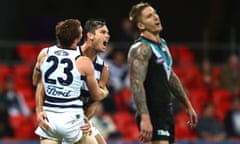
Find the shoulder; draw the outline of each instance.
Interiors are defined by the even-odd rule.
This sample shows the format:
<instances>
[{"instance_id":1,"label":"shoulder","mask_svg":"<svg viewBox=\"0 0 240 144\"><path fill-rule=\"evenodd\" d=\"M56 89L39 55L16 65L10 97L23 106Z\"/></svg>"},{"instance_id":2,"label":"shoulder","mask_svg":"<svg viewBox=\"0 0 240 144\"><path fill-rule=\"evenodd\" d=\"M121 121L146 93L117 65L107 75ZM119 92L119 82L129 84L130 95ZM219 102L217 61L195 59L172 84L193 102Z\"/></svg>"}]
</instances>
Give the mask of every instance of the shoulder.
<instances>
[{"instance_id":1,"label":"shoulder","mask_svg":"<svg viewBox=\"0 0 240 144\"><path fill-rule=\"evenodd\" d=\"M136 57L142 56L143 58L147 58L151 56L152 54L152 49L150 45L146 43L142 42L137 42L133 44L130 48L129 53L129 57L133 57L138 56Z\"/></svg>"},{"instance_id":2,"label":"shoulder","mask_svg":"<svg viewBox=\"0 0 240 144\"><path fill-rule=\"evenodd\" d=\"M37 59L38 62L42 62L47 55L48 49L49 48L43 48L39 53Z\"/></svg>"},{"instance_id":3,"label":"shoulder","mask_svg":"<svg viewBox=\"0 0 240 144\"><path fill-rule=\"evenodd\" d=\"M43 48L39 53L39 55L46 55L48 51L49 48Z\"/></svg>"},{"instance_id":4,"label":"shoulder","mask_svg":"<svg viewBox=\"0 0 240 144\"><path fill-rule=\"evenodd\" d=\"M79 64L81 62L92 63L92 61L90 60L91 59L86 56L79 56L76 60Z\"/></svg>"},{"instance_id":5,"label":"shoulder","mask_svg":"<svg viewBox=\"0 0 240 144\"><path fill-rule=\"evenodd\" d=\"M139 42L135 42L135 43L131 45L130 49L131 49L143 48L150 47L150 45L144 42L138 41Z\"/></svg>"},{"instance_id":6,"label":"shoulder","mask_svg":"<svg viewBox=\"0 0 240 144\"><path fill-rule=\"evenodd\" d=\"M81 56L77 58L76 61L76 65L80 72L82 72L86 74L87 73L90 71L93 71L94 68L91 59L86 56Z\"/></svg>"}]
</instances>

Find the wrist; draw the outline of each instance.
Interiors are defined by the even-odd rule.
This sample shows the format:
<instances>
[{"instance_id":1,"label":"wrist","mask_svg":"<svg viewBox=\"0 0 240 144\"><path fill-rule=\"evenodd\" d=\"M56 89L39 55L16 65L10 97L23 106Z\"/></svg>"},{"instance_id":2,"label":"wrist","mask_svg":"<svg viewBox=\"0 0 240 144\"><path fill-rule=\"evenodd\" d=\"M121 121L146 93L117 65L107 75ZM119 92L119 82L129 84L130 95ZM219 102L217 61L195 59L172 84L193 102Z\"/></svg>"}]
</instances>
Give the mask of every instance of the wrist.
<instances>
[{"instance_id":1,"label":"wrist","mask_svg":"<svg viewBox=\"0 0 240 144\"><path fill-rule=\"evenodd\" d=\"M141 115L141 119L148 120L150 120L150 115L147 113L142 113Z\"/></svg>"}]
</instances>

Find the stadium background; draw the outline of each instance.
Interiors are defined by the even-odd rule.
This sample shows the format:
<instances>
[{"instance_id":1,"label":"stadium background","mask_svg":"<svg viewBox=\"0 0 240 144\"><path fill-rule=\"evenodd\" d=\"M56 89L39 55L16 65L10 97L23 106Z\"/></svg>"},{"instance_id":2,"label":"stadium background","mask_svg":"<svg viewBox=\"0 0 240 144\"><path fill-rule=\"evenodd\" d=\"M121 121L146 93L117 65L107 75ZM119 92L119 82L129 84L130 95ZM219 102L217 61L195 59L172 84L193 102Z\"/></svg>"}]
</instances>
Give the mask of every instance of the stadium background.
<instances>
[{"instance_id":1,"label":"stadium background","mask_svg":"<svg viewBox=\"0 0 240 144\"><path fill-rule=\"evenodd\" d=\"M29 0L23 0L19 1L15 0L2 0L0 4L0 16L1 20L0 25L0 64L12 66L18 63L24 61L18 52L17 47L24 43L33 44L35 47L42 43L44 44L54 41L55 37L55 24L60 20L67 18L78 18L84 23L86 19L94 17L106 19L110 30L112 42L118 44L118 35L121 30L120 25L122 19L127 17L132 4L139 2L137 1L126 1L104 0L100 1L94 0L73 0L63 1L37 0L33 1ZM149 0L148 2L154 6L158 10L164 29L162 36L165 37L169 44L174 49L173 52L181 48L187 48L187 51L191 52L193 58L188 58L197 64L201 61L203 57L207 55L211 61L219 65L223 64L227 59L230 53L235 51L239 56L240 25L240 21L239 17L240 9L239 10L240 1L234 0L201 0L196 1L188 0L175 1ZM200 143L196 138L192 143ZM188 54L183 52L183 56L187 57ZM38 143L30 139L30 143ZM177 62L180 59L176 58ZM182 141L184 144L186 141Z\"/></svg>"}]
</instances>

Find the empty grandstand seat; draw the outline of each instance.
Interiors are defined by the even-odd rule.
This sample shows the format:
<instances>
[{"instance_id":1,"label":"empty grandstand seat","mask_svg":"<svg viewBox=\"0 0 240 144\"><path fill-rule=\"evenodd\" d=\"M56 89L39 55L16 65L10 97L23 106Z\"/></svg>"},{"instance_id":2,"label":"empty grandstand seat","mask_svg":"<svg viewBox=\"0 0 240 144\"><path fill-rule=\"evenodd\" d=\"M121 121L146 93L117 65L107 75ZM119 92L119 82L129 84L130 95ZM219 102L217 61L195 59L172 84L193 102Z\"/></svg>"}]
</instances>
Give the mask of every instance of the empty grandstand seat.
<instances>
[{"instance_id":1,"label":"empty grandstand seat","mask_svg":"<svg viewBox=\"0 0 240 144\"><path fill-rule=\"evenodd\" d=\"M36 50L35 44L27 43L21 43L16 46L16 47L19 58L24 62L31 64L35 63L35 62L37 58L37 54L38 54Z\"/></svg>"},{"instance_id":2,"label":"empty grandstand seat","mask_svg":"<svg viewBox=\"0 0 240 144\"><path fill-rule=\"evenodd\" d=\"M0 82L4 82L6 78L12 74L12 70L10 66L6 64L0 64Z\"/></svg>"},{"instance_id":3,"label":"empty grandstand seat","mask_svg":"<svg viewBox=\"0 0 240 144\"><path fill-rule=\"evenodd\" d=\"M224 123L224 119L227 112L231 107L232 103L229 101L225 101L227 102L218 103L220 104L215 105L215 109L214 113L216 117L220 122L221 123L223 124Z\"/></svg>"},{"instance_id":4,"label":"empty grandstand seat","mask_svg":"<svg viewBox=\"0 0 240 144\"><path fill-rule=\"evenodd\" d=\"M123 139L126 140L138 140L139 133L135 118L134 116L129 113L130 112L123 110L125 111L120 111L116 112L113 116L114 124L115 122L116 127L121 134L123 135Z\"/></svg>"},{"instance_id":5,"label":"empty grandstand seat","mask_svg":"<svg viewBox=\"0 0 240 144\"><path fill-rule=\"evenodd\" d=\"M216 88L218 89L214 89L212 92L212 101L215 106L221 103L228 102L232 101L231 100L231 93L228 89L222 88Z\"/></svg>"},{"instance_id":6,"label":"empty grandstand seat","mask_svg":"<svg viewBox=\"0 0 240 144\"><path fill-rule=\"evenodd\" d=\"M189 119L186 113L178 113L175 117L175 133L176 139L181 140L193 140L197 138L196 131L195 133L194 129L191 129L188 123Z\"/></svg>"},{"instance_id":7,"label":"empty grandstand seat","mask_svg":"<svg viewBox=\"0 0 240 144\"><path fill-rule=\"evenodd\" d=\"M13 78L17 87L30 87L31 85L32 68L29 64L28 64L18 64L14 65L12 70L13 72Z\"/></svg>"},{"instance_id":8,"label":"empty grandstand seat","mask_svg":"<svg viewBox=\"0 0 240 144\"><path fill-rule=\"evenodd\" d=\"M115 93L114 96L114 101L116 105L116 107L118 111L127 110L129 109L129 106L131 102L131 93L130 89L126 88L120 91Z\"/></svg>"},{"instance_id":9,"label":"empty grandstand seat","mask_svg":"<svg viewBox=\"0 0 240 144\"><path fill-rule=\"evenodd\" d=\"M194 54L187 45L178 45L177 47L178 59L177 59L179 64L191 64L195 62L195 56Z\"/></svg>"},{"instance_id":10,"label":"empty grandstand seat","mask_svg":"<svg viewBox=\"0 0 240 144\"><path fill-rule=\"evenodd\" d=\"M205 103L210 100L209 97L208 91L206 89L202 89L198 88L200 89L192 89L188 91L188 95L190 100L198 115L200 114L201 116L202 111L202 107L204 104Z\"/></svg>"},{"instance_id":11,"label":"empty grandstand seat","mask_svg":"<svg viewBox=\"0 0 240 144\"><path fill-rule=\"evenodd\" d=\"M22 140L26 140L31 139L31 138L33 135L34 131L34 127L32 123L31 124L31 120L24 116L20 115L16 116L10 116L10 121L12 128L13 126L14 134L14 139Z\"/></svg>"},{"instance_id":12,"label":"empty grandstand seat","mask_svg":"<svg viewBox=\"0 0 240 144\"><path fill-rule=\"evenodd\" d=\"M201 87L204 85L203 81L202 76L201 74L198 66L194 64L190 64L192 65L180 65L179 68L180 69L182 73L183 74L178 77L182 80L183 85L188 89L197 88Z\"/></svg>"}]
</instances>

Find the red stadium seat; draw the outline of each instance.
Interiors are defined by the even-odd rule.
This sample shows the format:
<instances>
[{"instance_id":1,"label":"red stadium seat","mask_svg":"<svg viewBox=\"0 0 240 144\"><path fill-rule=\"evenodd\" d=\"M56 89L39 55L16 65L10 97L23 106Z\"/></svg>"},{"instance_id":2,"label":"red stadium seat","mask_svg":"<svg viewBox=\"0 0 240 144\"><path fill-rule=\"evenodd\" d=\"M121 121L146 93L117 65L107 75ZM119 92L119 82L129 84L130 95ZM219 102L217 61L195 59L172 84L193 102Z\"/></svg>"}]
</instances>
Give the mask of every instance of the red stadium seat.
<instances>
[{"instance_id":1,"label":"red stadium seat","mask_svg":"<svg viewBox=\"0 0 240 144\"><path fill-rule=\"evenodd\" d=\"M0 64L0 82L4 82L8 76L10 76L12 74L12 70L10 66L6 64Z\"/></svg>"},{"instance_id":2,"label":"red stadium seat","mask_svg":"<svg viewBox=\"0 0 240 144\"><path fill-rule=\"evenodd\" d=\"M182 64L180 65L185 64L183 65L193 64L195 60L195 56L188 46L183 44L178 44L180 45L170 45L169 48L170 46L170 51L172 56L174 60L177 64Z\"/></svg>"},{"instance_id":3,"label":"red stadium seat","mask_svg":"<svg viewBox=\"0 0 240 144\"><path fill-rule=\"evenodd\" d=\"M20 88L24 87L24 88L28 87L28 88L32 86L31 81L32 71L32 67L28 64L16 64L18 65L14 65L13 68L13 77L16 87L16 88Z\"/></svg>"},{"instance_id":4,"label":"red stadium seat","mask_svg":"<svg viewBox=\"0 0 240 144\"><path fill-rule=\"evenodd\" d=\"M173 69L179 77L181 80L183 84L187 89L191 89L196 88L203 87L204 83L203 82L202 76L199 69L196 65L192 64L190 65L180 65L176 67L176 65Z\"/></svg>"},{"instance_id":5,"label":"red stadium seat","mask_svg":"<svg viewBox=\"0 0 240 144\"><path fill-rule=\"evenodd\" d=\"M198 115L201 115L202 111L202 107L204 104L205 103L210 100L209 97L208 91L205 89L193 89L188 91L189 98Z\"/></svg>"},{"instance_id":6,"label":"red stadium seat","mask_svg":"<svg viewBox=\"0 0 240 144\"><path fill-rule=\"evenodd\" d=\"M127 111L120 111L116 112L113 116L114 123L115 123L118 130L123 136L123 139L126 140L138 140L139 133L138 129L134 116L132 115Z\"/></svg>"},{"instance_id":7,"label":"red stadium seat","mask_svg":"<svg viewBox=\"0 0 240 144\"><path fill-rule=\"evenodd\" d=\"M37 58L37 53L36 49L35 44L27 43L21 43L16 46L17 50L19 56L22 61L30 64L34 64Z\"/></svg>"},{"instance_id":8,"label":"red stadium seat","mask_svg":"<svg viewBox=\"0 0 240 144\"><path fill-rule=\"evenodd\" d=\"M215 106L215 115L218 120L223 124L225 116L227 112L231 107L232 103L228 101L220 103L216 105Z\"/></svg>"},{"instance_id":9,"label":"red stadium seat","mask_svg":"<svg viewBox=\"0 0 240 144\"><path fill-rule=\"evenodd\" d=\"M186 113L178 113L175 117L175 133L176 139L181 140L195 140L197 137L196 132L192 129L190 127L188 123L189 119Z\"/></svg>"},{"instance_id":10,"label":"red stadium seat","mask_svg":"<svg viewBox=\"0 0 240 144\"><path fill-rule=\"evenodd\" d=\"M16 116L10 116L10 121L12 128L13 126L14 134L14 139L23 140L27 140L31 139L31 136L32 138L34 132L34 128L32 124L31 125L31 120L24 116L20 115Z\"/></svg>"},{"instance_id":11,"label":"red stadium seat","mask_svg":"<svg viewBox=\"0 0 240 144\"><path fill-rule=\"evenodd\" d=\"M189 47L185 45L178 45L177 49L178 55L178 63L181 64L185 64L183 65L188 64L193 64L195 61L195 56L191 51Z\"/></svg>"},{"instance_id":12,"label":"red stadium seat","mask_svg":"<svg viewBox=\"0 0 240 144\"><path fill-rule=\"evenodd\" d=\"M124 89L120 91L115 93L114 96L114 101L116 105L116 107L118 111L127 110L130 108L128 107L131 102L131 93L130 89L126 89L128 88Z\"/></svg>"},{"instance_id":13,"label":"red stadium seat","mask_svg":"<svg viewBox=\"0 0 240 144\"><path fill-rule=\"evenodd\" d=\"M231 92L229 90L222 88L217 88L219 89L214 89L212 93L212 101L215 106L221 103L228 102L232 101L231 100Z\"/></svg>"}]
</instances>

